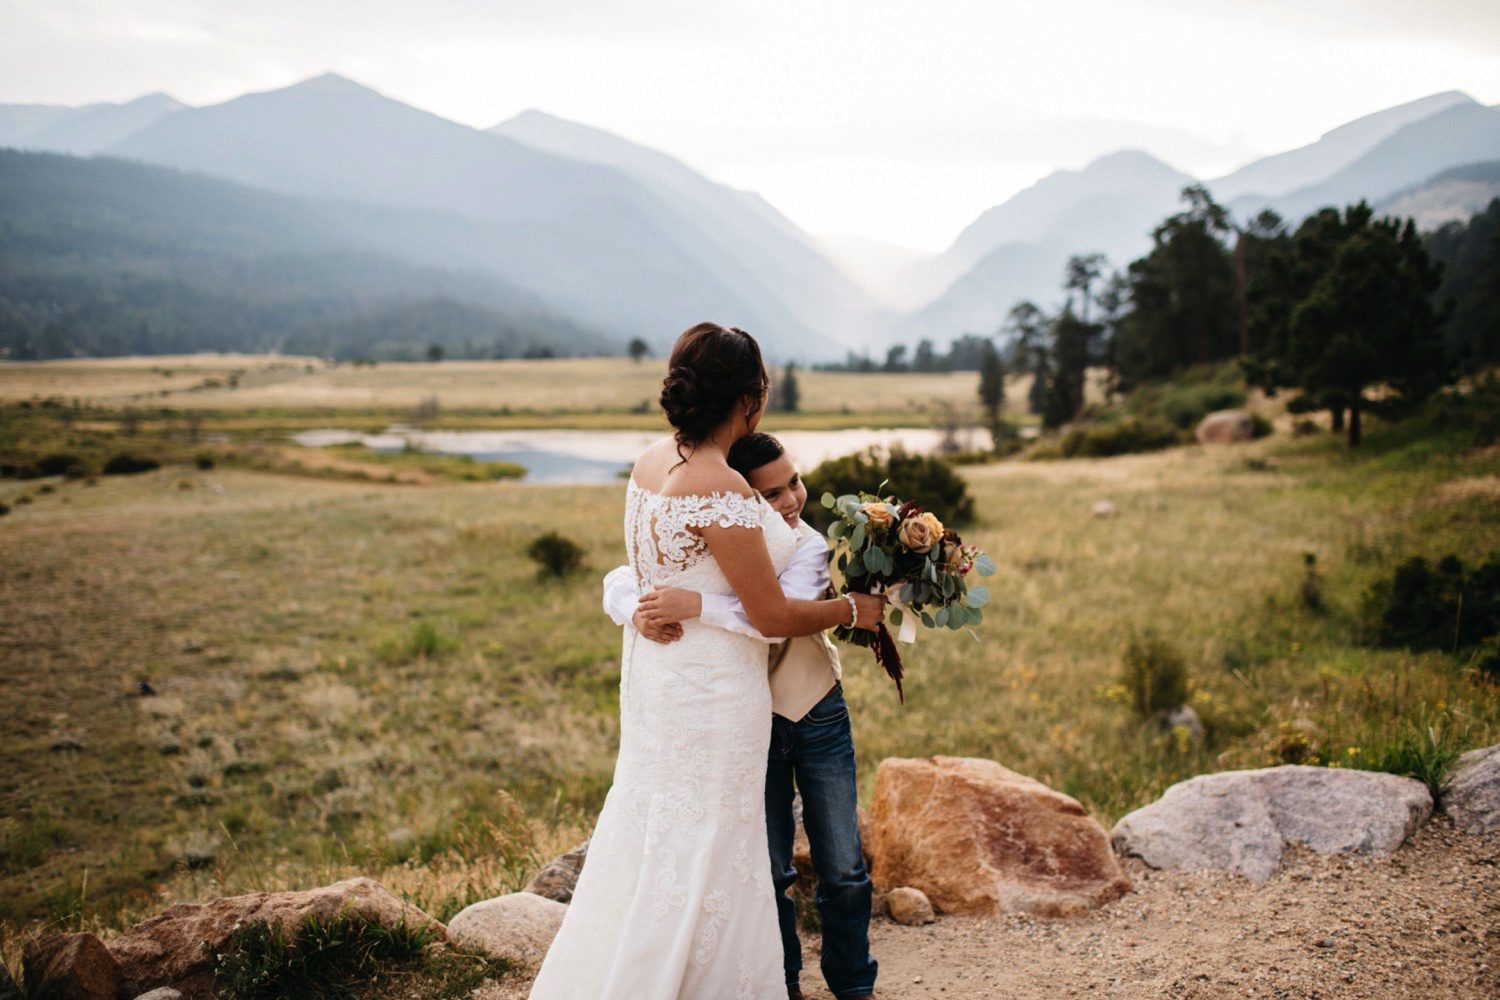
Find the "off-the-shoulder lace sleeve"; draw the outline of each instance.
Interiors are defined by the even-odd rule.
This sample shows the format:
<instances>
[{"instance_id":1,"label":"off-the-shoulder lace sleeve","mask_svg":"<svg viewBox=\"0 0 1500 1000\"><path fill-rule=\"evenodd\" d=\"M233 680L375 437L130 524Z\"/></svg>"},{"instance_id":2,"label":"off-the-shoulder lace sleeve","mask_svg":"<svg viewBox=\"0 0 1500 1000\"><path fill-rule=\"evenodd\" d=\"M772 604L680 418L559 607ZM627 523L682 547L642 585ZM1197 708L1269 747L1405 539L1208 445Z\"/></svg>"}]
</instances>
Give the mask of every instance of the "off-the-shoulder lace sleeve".
<instances>
[{"instance_id":1,"label":"off-the-shoulder lace sleeve","mask_svg":"<svg viewBox=\"0 0 1500 1000\"><path fill-rule=\"evenodd\" d=\"M627 536L631 541L631 563L643 586L664 575L683 571L707 554L707 543L690 529L708 526L758 528L762 525L761 499L753 496L748 497L732 492L675 496L657 494L635 487L627 503Z\"/></svg>"}]
</instances>

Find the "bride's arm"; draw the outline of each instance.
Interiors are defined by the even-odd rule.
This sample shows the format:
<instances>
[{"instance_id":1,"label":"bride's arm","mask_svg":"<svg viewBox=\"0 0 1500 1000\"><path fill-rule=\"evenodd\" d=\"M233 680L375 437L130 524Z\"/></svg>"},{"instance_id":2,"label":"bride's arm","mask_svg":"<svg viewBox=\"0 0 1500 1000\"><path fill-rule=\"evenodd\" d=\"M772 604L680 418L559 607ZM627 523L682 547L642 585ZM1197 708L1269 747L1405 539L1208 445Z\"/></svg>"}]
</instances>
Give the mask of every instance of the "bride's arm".
<instances>
[{"instance_id":1,"label":"bride's arm","mask_svg":"<svg viewBox=\"0 0 1500 1000\"><path fill-rule=\"evenodd\" d=\"M696 618L703 623L761 640L775 642L786 637L765 635L755 628L738 597L733 594L702 594L665 586L637 597L633 574L628 579L628 604L621 598L614 602L621 613L611 612L618 625L633 618L638 630L645 632L647 627L670 624ZM820 534L808 532L802 536L790 561L779 577L781 588L789 598L813 601L823 598L829 589L828 546ZM629 569L623 567L606 577L606 591L610 588L611 578ZM606 593L606 606L611 603L610 593Z\"/></svg>"},{"instance_id":2,"label":"bride's arm","mask_svg":"<svg viewBox=\"0 0 1500 1000\"><path fill-rule=\"evenodd\" d=\"M882 617L885 601L883 596L853 594L858 612L851 623L850 604L844 597L813 601L788 598L783 591L766 547L762 529L712 524L699 529L711 553L742 604L751 622L763 635L788 636L810 635L838 625L852 625L872 630Z\"/></svg>"}]
</instances>

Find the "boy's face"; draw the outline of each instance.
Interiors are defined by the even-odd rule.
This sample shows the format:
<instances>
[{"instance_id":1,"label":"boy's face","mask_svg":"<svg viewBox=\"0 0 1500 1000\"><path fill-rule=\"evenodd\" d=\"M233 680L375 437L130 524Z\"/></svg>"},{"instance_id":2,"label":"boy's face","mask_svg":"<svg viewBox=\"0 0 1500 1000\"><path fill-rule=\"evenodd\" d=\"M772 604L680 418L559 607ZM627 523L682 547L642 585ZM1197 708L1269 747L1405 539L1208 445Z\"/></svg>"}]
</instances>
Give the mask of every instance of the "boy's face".
<instances>
[{"instance_id":1,"label":"boy's face","mask_svg":"<svg viewBox=\"0 0 1500 1000\"><path fill-rule=\"evenodd\" d=\"M798 471L788 456L784 454L776 459L751 471L748 482L785 520L789 526L796 528L807 499L807 490Z\"/></svg>"}]
</instances>

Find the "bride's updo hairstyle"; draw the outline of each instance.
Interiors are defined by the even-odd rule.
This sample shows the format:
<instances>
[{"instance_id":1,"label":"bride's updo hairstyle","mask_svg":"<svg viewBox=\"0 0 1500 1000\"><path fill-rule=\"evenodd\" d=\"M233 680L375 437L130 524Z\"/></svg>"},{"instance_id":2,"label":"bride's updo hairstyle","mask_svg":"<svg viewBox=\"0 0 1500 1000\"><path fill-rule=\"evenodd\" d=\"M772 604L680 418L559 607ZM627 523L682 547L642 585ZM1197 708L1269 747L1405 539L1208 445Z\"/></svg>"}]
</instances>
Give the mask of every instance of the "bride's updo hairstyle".
<instances>
[{"instance_id":1,"label":"bride's updo hairstyle","mask_svg":"<svg viewBox=\"0 0 1500 1000\"><path fill-rule=\"evenodd\" d=\"M736 408L748 399L754 414L758 409L769 382L758 344L750 334L737 328L727 328L711 323L700 323L681 334L673 347L659 400L666 417L673 428L680 456L684 445L691 449L701 443L730 418Z\"/></svg>"}]
</instances>

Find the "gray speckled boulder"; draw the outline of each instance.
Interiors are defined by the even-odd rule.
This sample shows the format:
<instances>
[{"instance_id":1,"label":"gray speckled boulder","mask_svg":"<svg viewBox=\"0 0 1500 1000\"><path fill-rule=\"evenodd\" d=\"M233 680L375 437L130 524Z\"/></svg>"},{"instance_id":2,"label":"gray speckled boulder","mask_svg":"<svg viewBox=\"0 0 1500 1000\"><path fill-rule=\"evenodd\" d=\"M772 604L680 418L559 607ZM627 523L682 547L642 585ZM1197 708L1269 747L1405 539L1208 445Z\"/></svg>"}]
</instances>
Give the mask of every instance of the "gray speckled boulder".
<instances>
[{"instance_id":1,"label":"gray speckled boulder","mask_svg":"<svg viewBox=\"0 0 1500 1000\"><path fill-rule=\"evenodd\" d=\"M532 893L523 891L475 903L454 916L448 925L449 942L464 950L516 961L529 966L537 965L543 959L567 912L567 905Z\"/></svg>"},{"instance_id":2,"label":"gray speckled boulder","mask_svg":"<svg viewBox=\"0 0 1500 1000\"><path fill-rule=\"evenodd\" d=\"M1319 853L1349 852L1387 854L1397 849L1429 816L1434 805L1426 785L1411 779L1377 772L1288 765L1273 768L1202 775L1170 787L1159 800L1120 819L1110 837L1117 852L1138 857L1156 869L1237 871L1256 881L1264 881L1278 870L1286 844L1298 842Z\"/></svg>"},{"instance_id":3,"label":"gray speckled boulder","mask_svg":"<svg viewBox=\"0 0 1500 1000\"><path fill-rule=\"evenodd\" d=\"M1450 783L1443 797L1443 807L1459 828L1472 832L1482 832L1500 828L1500 745L1468 751L1459 758Z\"/></svg>"}]
</instances>

